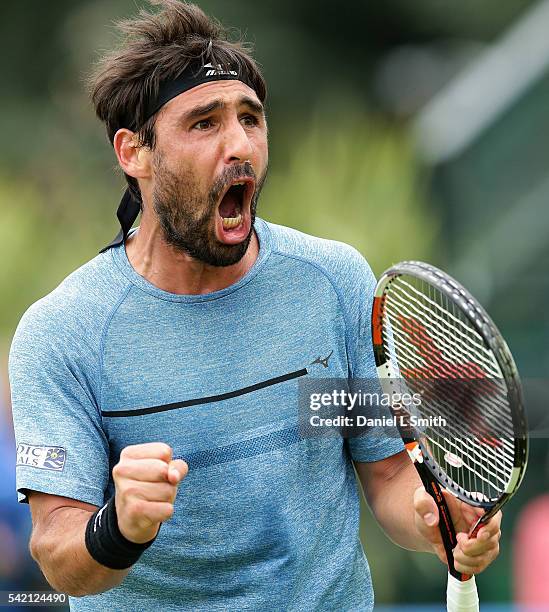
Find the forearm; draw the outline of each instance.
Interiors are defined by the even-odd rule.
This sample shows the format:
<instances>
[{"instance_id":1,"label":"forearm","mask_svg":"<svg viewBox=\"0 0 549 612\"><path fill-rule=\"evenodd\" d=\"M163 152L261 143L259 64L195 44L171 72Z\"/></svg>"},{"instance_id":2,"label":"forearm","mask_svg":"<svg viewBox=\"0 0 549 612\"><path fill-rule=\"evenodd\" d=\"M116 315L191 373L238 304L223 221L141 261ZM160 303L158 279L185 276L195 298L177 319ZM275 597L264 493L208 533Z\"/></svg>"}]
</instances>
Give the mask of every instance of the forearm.
<instances>
[{"instance_id":1,"label":"forearm","mask_svg":"<svg viewBox=\"0 0 549 612\"><path fill-rule=\"evenodd\" d=\"M85 531L92 512L75 508L63 507L52 512L46 528L34 531L30 543L31 554L37 562L50 585L58 591L77 597L99 593L110 589L120 584L130 569L120 570L110 569L98 563L90 556L85 543Z\"/></svg>"},{"instance_id":2,"label":"forearm","mask_svg":"<svg viewBox=\"0 0 549 612\"><path fill-rule=\"evenodd\" d=\"M401 457L396 456L394 461L386 460L383 472L377 472L374 464L356 463L355 465L366 499L376 519L389 538L398 545L406 549L425 552L434 552L432 546L419 532L415 524L413 499L415 491L422 483L415 469L404 451Z\"/></svg>"}]
</instances>

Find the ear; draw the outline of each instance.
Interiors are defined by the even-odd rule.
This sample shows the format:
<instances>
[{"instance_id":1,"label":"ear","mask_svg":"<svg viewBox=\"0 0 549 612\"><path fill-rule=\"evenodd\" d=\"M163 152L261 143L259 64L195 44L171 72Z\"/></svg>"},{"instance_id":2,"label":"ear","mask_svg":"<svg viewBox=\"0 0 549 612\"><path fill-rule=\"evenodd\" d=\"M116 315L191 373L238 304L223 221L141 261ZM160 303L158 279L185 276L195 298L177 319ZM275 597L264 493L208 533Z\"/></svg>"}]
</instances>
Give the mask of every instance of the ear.
<instances>
[{"instance_id":1,"label":"ear","mask_svg":"<svg viewBox=\"0 0 549 612\"><path fill-rule=\"evenodd\" d=\"M118 159L119 164L126 174L137 179L146 179L151 177L151 153L149 149L138 145L137 134L123 127L117 131L114 137L113 142L114 149Z\"/></svg>"}]
</instances>

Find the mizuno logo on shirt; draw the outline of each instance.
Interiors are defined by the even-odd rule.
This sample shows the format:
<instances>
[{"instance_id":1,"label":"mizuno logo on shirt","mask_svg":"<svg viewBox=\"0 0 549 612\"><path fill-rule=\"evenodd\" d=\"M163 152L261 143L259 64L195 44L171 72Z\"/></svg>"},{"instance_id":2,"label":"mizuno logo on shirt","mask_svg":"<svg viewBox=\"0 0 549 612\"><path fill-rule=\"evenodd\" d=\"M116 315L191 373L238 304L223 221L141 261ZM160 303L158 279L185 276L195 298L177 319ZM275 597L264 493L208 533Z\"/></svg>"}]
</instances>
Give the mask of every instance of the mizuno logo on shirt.
<instances>
[{"instance_id":1,"label":"mizuno logo on shirt","mask_svg":"<svg viewBox=\"0 0 549 612\"><path fill-rule=\"evenodd\" d=\"M310 365L319 364L323 366L324 368L328 368L329 366L328 362L331 357L333 353L333 349L326 357L322 358L320 356L315 359Z\"/></svg>"}]
</instances>

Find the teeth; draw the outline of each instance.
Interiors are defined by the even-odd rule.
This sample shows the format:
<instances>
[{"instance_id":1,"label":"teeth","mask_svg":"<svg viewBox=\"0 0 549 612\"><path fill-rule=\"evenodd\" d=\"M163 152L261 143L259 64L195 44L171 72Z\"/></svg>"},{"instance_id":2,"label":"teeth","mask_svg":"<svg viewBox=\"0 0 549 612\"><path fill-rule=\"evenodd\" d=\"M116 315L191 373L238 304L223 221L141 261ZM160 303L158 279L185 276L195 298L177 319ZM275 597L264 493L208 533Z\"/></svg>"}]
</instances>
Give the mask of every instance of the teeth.
<instances>
[{"instance_id":1,"label":"teeth","mask_svg":"<svg viewBox=\"0 0 549 612\"><path fill-rule=\"evenodd\" d=\"M243 215L239 214L235 217L227 218L223 218L223 228L226 229L232 229L237 227L241 224L242 220L242 216Z\"/></svg>"},{"instance_id":2,"label":"teeth","mask_svg":"<svg viewBox=\"0 0 549 612\"><path fill-rule=\"evenodd\" d=\"M246 184L243 182L238 182L233 184L235 185L233 186L243 186Z\"/></svg>"}]
</instances>

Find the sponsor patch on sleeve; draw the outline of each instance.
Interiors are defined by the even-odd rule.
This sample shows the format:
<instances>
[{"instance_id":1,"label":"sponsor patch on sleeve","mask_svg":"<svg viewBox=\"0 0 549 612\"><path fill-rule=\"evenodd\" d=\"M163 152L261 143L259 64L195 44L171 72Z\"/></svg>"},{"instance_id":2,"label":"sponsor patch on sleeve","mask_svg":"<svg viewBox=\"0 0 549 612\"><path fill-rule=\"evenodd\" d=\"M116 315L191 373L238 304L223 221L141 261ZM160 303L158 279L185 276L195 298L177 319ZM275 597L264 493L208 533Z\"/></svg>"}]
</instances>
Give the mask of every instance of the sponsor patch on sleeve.
<instances>
[{"instance_id":1,"label":"sponsor patch on sleeve","mask_svg":"<svg viewBox=\"0 0 549 612\"><path fill-rule=\"evenodd\" d=\"M26 444L19 444L17 447L17 458L16 465L23 465L40 469L55 471L63 471L66 458L66 452L65 448L56 446L38 446Z\"/></svg>"}]
</instances>

